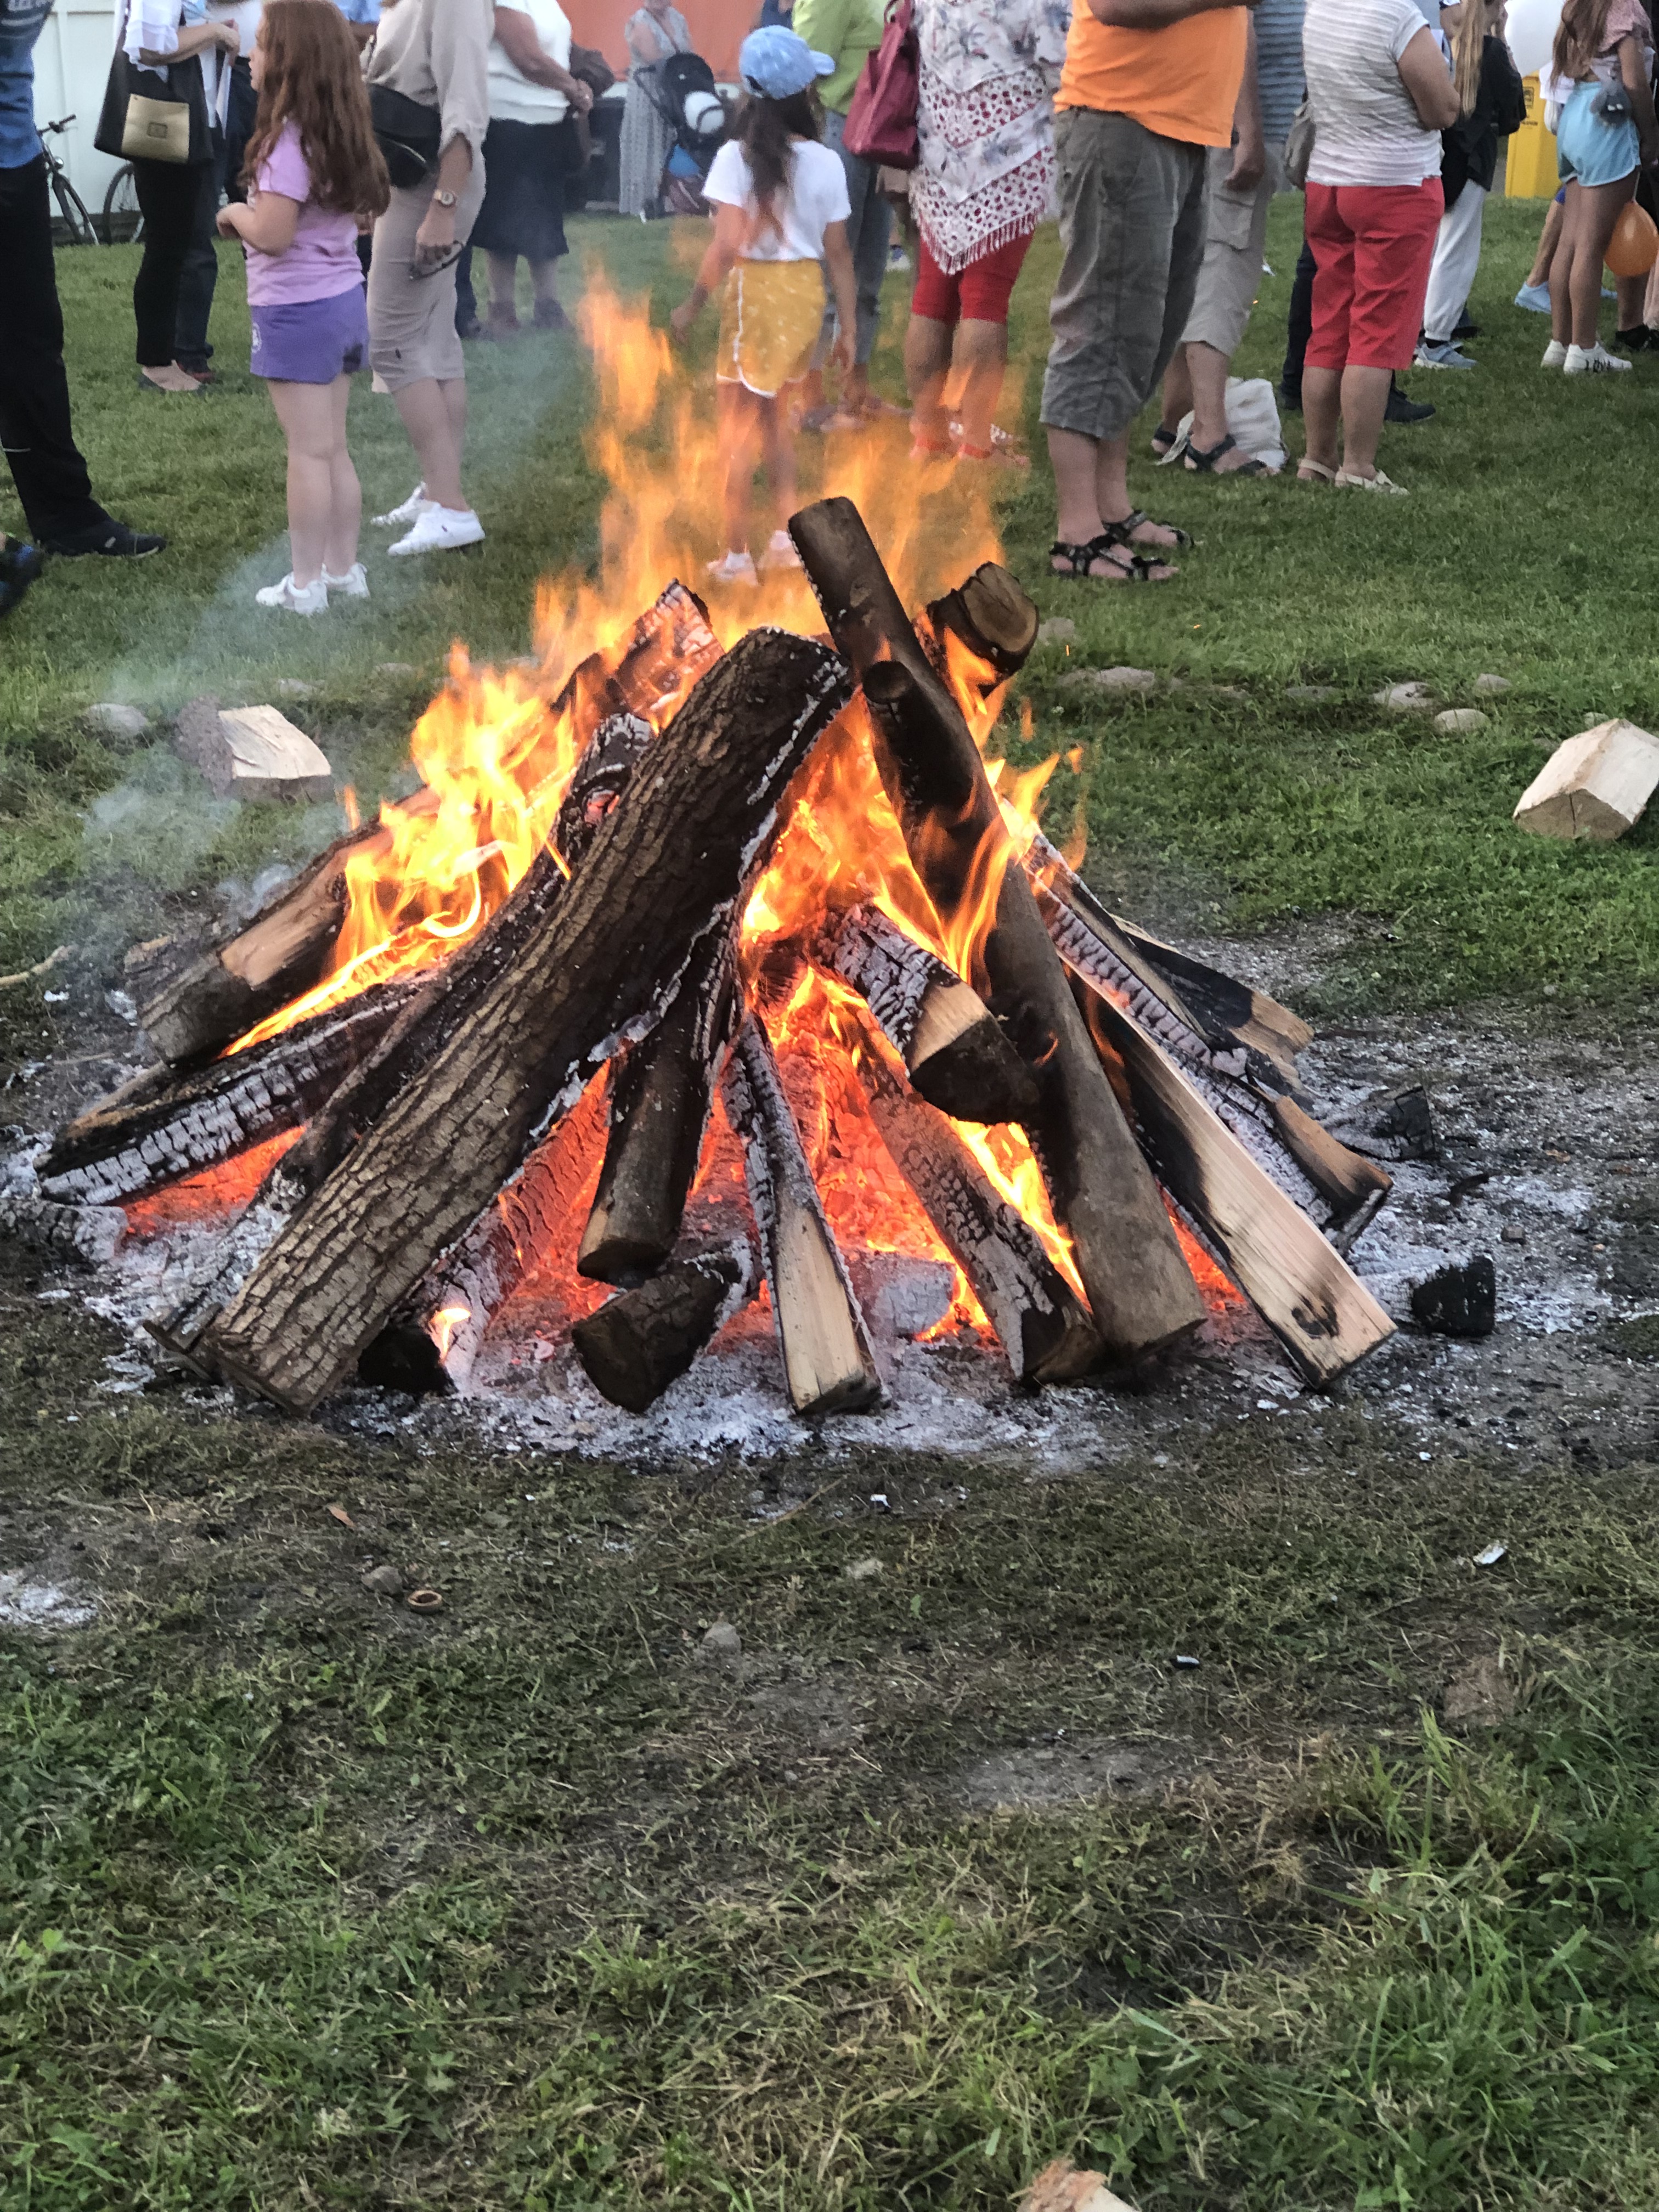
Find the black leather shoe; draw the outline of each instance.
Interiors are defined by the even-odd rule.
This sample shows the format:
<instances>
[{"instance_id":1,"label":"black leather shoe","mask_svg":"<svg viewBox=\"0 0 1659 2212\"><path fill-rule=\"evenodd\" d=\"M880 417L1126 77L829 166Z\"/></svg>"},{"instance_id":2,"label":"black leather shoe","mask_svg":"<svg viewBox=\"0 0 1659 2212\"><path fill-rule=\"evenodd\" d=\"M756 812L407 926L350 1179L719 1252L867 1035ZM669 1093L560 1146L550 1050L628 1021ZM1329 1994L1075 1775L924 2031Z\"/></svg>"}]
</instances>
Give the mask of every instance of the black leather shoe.
<instances>
[{"instance_id":1,"label":"black leather shoe","mask_svg":"<svg viewBox=\"0 0 1659 2212\"><path fill-rule=\"evenodd\" d=\"M1385 422L1392 423L1417 423L1431 419L1436 415L1437 409L1431 404L1412 400L1395 386L1390 389L1385 410Z\"/></svg>"},{"instance_id":2,"label":"black leather shoe","mask_svg":"<svg viewBox=\"0 0 1659 2212\"><path fill-rule=\"evenodd\" d=\"M1275 386L1275 396L1281 409L1288 412L1301 413L1303 409L1302 397L1299 389L1293 392L1281 382Z\"/></svg>"},{"instance_id":3,"label":"black leather shoe","mask_svg":"<svg viewBox=\"0 0 1659 2212\"><path fill-rule=\"evenodd\" d=\"M44 550L58 557L76 558L90 555L131 558L143 558L164 549L167 540L157 534L135 531L126 525L112 519L64 537L43 539Z\"/></svg>"},{"instance_id":4,"label":"black leather shoe","mask_svg":"<svg viewBox=\"0 0 1659 2212\"><path fill-rule=\"evenodd\" d=\"M1454 342L1461 342L1480 337L1481 326L1466 317L1455 328L1452 334Z\"/></svg>"}]
</instances>

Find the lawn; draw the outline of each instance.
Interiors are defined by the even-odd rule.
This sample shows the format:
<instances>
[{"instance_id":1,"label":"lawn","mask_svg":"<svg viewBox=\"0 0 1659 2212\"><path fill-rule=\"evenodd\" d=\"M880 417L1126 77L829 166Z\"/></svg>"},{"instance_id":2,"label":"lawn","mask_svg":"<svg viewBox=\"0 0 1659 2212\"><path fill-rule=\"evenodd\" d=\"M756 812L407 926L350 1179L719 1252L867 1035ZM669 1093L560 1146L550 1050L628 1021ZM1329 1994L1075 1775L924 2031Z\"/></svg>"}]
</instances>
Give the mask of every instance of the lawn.
<instances>
[{"instance_id":1,"label":"lawn","mask_svg":"<svg viewBox=\"0 0 1659 2212\"><path fill-rule=\"evenodd\" d=\"M40 1558L101 1593L96 1624L51 1637L0 1626L0 2206L48 2212L313 2212L316 2206L568 2212L992 2212L1053 2154L1103 2166L1145 2212L1644 2212L1659 2200L1659 1590L1652 1466L1510 1458L1474 1440L1451 1480L1381 1406L1344 1398L1131 1445L1106 1471L809 1453L786 1468L550 1461L469 1431L294 1423L185 1385L111 1391L118 1334L8 1247L0 1266L0 1573ZM1653 828L1589 852L1524 839L1508 819L1547 741L1615 712L1656 727L1649 503L1639 489L1659 368L1589 387L1539 378L1540 325L1510 308L1539 210L1492 208L1477 376L1418 379L1443 411L1383 449L1414 496L1393 504L1137 470L1137 495L1199 536L1174 588L1115 593L1048 578L1043 470L1002 492L1007 558L1076 640L1044 648L1026 678L1034 750L1083 748L1053 787L1060 821L1085 805L1097 884L1169 927L1309 943L1309 1008L1504 1003L1513 1021L1644 1018L1659 970ZM374 603L313 625L255 619L251 590L282 573L280 445L230 296L217 313L226 385L176 409L133 390L121 249L60 256L78 420L102 495L174 545L142 566L59 566L0 631L0 969L72 942L70 1012L117 980L121 951L320 842L334 814L217 806L161 744L98 741L79 719L90 702L317 687L291 707L368 799L389 787L452 636L486 656L524 652L538 575L597 559L599 489L583 447L591 380L569 340L469 354L483 552L407 571L378 560ZM674 297L684 227L574 226L619 286ZM1513 683L1472 738L1382 714L1369 695L1411 676L1459 704L1483 671ZM403 496L411 471L387 405L361 392L353 435L372 508ZM1034 435L1049 238L1018 295L1011 420ZM1436 1717L1449 1672L1500 1655L1516 1710L1489 1729ZM8 1064L63 1044L69 1018L28 987L0 1005ZM1296 240L1284 205L1244 368L1272 368ZM446 1593L426 1620L362 1591L364 1562L391 1558ZM1109 702L1066 677L1120 662L1156 671L1159 690ZM903 292L891 285L878 376L896 393ZM742 1632L741 1665L710 1663L699 1640L721 1618Z\"/></svg>"}]
</instances>

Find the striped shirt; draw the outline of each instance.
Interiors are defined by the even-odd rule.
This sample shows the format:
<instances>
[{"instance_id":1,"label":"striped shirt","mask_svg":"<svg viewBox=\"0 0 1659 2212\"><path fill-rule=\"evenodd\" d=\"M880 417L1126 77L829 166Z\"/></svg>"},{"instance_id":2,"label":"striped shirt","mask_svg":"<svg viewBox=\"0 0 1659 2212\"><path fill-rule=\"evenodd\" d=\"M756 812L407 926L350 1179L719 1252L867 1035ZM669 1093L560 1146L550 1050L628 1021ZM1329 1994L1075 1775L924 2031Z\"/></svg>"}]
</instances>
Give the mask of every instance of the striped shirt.
<instances>
[{"instance_id":1,"label":"striped shirt","mask_svg":"<svg viewBox=\"0 0 1659 2212\"><path fill-rule=\"evenodd\" d=\"M1264 134L1269 143L1277 144L1286 137L1304 91L1303 34L1305 0L1260 0L1255 13L1258 79Z\"/></svg>"},{"instance_id":2,"label":"striped shirt","mask_svg":"<svg viewBox=\"0 0 1659 2212\"><path fill-rule=\"evenodd\" d=\"M1304 29L1304 58L1316 134L1308 178L1321 185L1415 187L1440 173L1443 149L1439 132L1424 129L1399 72L1399 58L1426 25L1419 0L1307 0Z\"/></svg>"}]
</instances>

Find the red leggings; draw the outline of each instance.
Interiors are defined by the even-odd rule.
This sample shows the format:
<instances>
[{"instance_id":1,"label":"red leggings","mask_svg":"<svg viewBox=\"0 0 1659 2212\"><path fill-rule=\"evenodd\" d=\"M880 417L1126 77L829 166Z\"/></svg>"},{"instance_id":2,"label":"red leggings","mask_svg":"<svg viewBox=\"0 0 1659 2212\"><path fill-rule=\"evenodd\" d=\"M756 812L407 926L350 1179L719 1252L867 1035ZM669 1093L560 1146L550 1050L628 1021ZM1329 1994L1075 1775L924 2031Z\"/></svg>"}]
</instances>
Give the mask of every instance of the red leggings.
<instances>
[{"instance_id":1,"label":"red leggings","mask_svg":"<svg viewBox=\"0 0 1659 2212\"><path fill-rule=\"evenodd\" d=\"M942 272L924 240L918 232L918 273L912 301L912 314L951 325L963 319L1006 324L1012 293L1034 235L1029 232L977 258L955 274Z\"/></svg>"},{"instance_id":2,"label":"red leggings","mask_svg":"<svg viewBox=\"0 0 1659 2212\"><path fill-rule=\"evenodd\" d=\"M1304 366L1339 371L1347 366L1403 369L1410 365L1419 332L1437 231L1445 208L1441 180L1437 175L1418 187L1330 186L1310 180L1306 191L1306 238L1316 262L1312 307L1313 327Z\"/></svg>"}]
</instances>

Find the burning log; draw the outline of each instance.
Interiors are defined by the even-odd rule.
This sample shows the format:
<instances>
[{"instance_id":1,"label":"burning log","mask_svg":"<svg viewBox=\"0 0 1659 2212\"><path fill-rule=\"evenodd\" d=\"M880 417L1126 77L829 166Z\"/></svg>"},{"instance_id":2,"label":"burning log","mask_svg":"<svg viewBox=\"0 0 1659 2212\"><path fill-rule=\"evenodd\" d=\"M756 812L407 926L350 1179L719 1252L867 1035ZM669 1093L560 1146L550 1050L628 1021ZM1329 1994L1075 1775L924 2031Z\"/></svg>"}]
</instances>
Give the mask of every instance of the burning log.
<instances>
[{"instance_id":1,"label":"burning log","mask_svg":"<svg viewBox=\"0 0 1659 2212\"><path fill-rule=\"evenodd\" d=\"M1070 1232L1097 1326L1110 1351L1127 1358L1169 1346L1201 1322L1205 1312L1153 1181L1119 1109L1021 868L1007 866L1011 841L963 716L927 659L855 507L845 499L830 499L793 517L790 530L835 638L860 678L871 712L878 767L921 880L946 924L995 887L994 923L976 957L982 994L1039 1081L1041 1103L1027 1121L1059 1218Z\"/></svg>"},{"instance_id":2,"label":"burning log","mask_svg":"<svg viewBox=\"0 0 1659 2212\"><path fill-rule=\"evenodd\" d=\"M734 941L730 936L709 943L696 960L658 1028L628 1052L612 1078L610 1138L598 1189L579 1250L578 1271L589 1279L626 1285L638 1285L669 1257L678 1235L718 1080L738 1012Z\"/></svg>"},{"instance_id":3,"label":"burning log","mask_svg":"<svg viewBox=\"0 0 1659 2212\"><path fill-rule=\"evenodd\" d=\"M748 1190L757 1226L791 1403L806 1417L866 1409L878 1401L881 1389L866 1326L842 1258L830 1229L769 1042L757 1016L749 1014L738 1030L724 1077L726 1107L733 1128L744 1144Z\"/></svg>"},{"instance_id":4,"label":"burning log","mask_svg":"<svg viewBox=\"0 0 1659 2212\"><path fill-rule=\"evenodd\" d=\"M649 1032L701 945L731 932L745 883L769 848L786 784L848 697L844 670L823 647L779 631L755 631L702 678L598 830L586 860L509 969L491 984L443 1048L341 1163L272 1245L207 1336L226 1374L294 1410L308 1411L334 1387L439 1255L463 1235L617 1046Z\"/></svg>"},{"instance_id":5,"label":"burning log","mask_svg":"<svg viewBox=\"0 0 1659 2212\"><path fill-rule=\"evenodd\" d=\"M649 1280L617 1296L576 1324L571 1334L574 1347L589 1379L607 1400L636 1413L645 1412L690 1365L712 1337L755 1295L761 1278L753 1248L746 1239L740 1238L673 1261Z\"/></svg>"},{"instance_id":6,"label":"burning log","mask_svg":"<svg viewBox=\"0 0 1659 2212\"><path fill-rule=\"evenodd\" d=\"M1104 1349L1086 1311L1020 1214L997 1193L944 1115L906 1088L877 1048L859 1055L858 1072L875 1124L891 1158L971 1285L1003 1346L1014 1379L1048 1382L1074 1379L1100 1364Z\"/></svg>"},{"instance_id":7,"label":"burning log","mask_svg":"<svg viewBox=\"0 0 1659 2212\"><path fill-rule=\"evenodd\" d=\"M960 586L929 605L927 614L936 638L952 632L981 659L991 666L1000 681L1012 678L1023 667L1036 641L1039 623L1038 609L1005 568L994 562L983 564Z\"/></svg>"},{"instance_id":8,"label":"burning log","mask_svg":"<svg viewBox=\"0 0 1659 2212\"><path fill-rule=\"evenodd\" d=\"M39 1170L43 1192L58 1200L106 1204L137 1196L222 1161L305 1121L320 1107L385 1036L414 994L413 984L380 986L239 1054L183 1075L167 1065L149 1069L72 1121L56 1136Z\"/></svg>"},{"instance_id":9,"label":"burning log","mask_svg":"<svg viewBox=\"0 0 1659 2212\"><path fill-rule=\"evenodd\" d=\"M208 1056L319 982L325 975L345 915L347 864L386 857L394 849L392 831L379 822L339 839L274 896L252 921L218 942L199 946L159 939L136 948L127 959L127 982L137 1004L140 1023L161 1057L175 1063ZM663 702L712 665L720 650L696 596L674 582L639 621L614 667L605 654L592 654L578 666L548 711L550 725L572 716L579 741L610 714L633 714L655 725ZM403 817L435 815L441 804L438 793L425 787L398 805ZM533 754L520 773L529 793L544 773Z\"/></svg>"},{"instance_id":10,"label":"burning log","mask_svg":"<svg viewBox=\"0 0 1659 2212\"><path fill-rule=\"evenodd\" d=\"M863 996L884 1033L903 1059L911 1085L921 1097L956 1119L985 1123L1022 1122L1037 1108L1037 1080L1016 1054L977 994L878 909L860 907L832 918L821 936L815 957Z\"/></svg>"},{"instance_id":11,"label":"burning log","mask_svg":"<svg viewBox=\"0 0 1659 2212\"><path fill-rule=\"evenodd\" d=\"M41 1194L25 1163L15 1161L0 1169L0 1234L56 1258L74 1258L89 1267L106 1264L123 1243L126 1231L126 1218L118 1207L60 1203Z\"/></svg>"},{"instance_id":12,"label":"burning log","mask_svg":"<svg viewBox=\"0 0 1659 2212\"><path fill-rule=\"evenodd\" d=\"M1212 1244L1227 1269L1310 1382L1326 1386L1394 1332L1393 1324L1316 1227L1250 1156L1157 1043L1109 997L1080 982L1091 1028L1103 1055L1123 1068L1143 1142L1160 1179Z\"/></svg>"}]
</instances>

